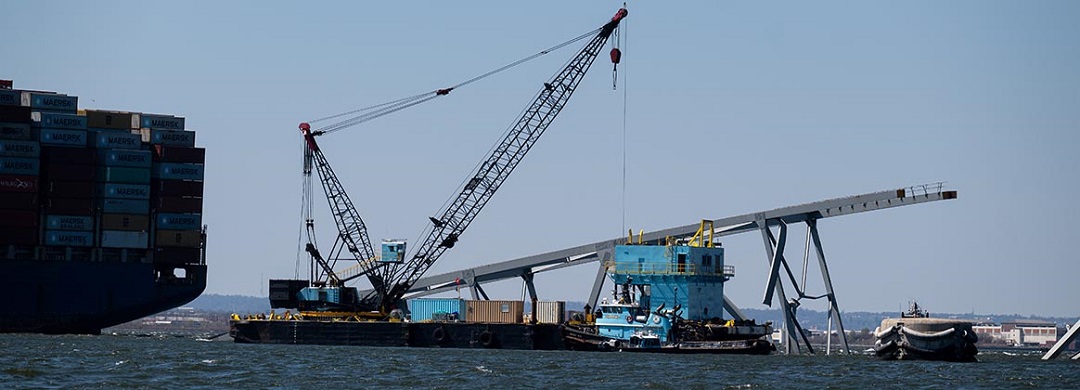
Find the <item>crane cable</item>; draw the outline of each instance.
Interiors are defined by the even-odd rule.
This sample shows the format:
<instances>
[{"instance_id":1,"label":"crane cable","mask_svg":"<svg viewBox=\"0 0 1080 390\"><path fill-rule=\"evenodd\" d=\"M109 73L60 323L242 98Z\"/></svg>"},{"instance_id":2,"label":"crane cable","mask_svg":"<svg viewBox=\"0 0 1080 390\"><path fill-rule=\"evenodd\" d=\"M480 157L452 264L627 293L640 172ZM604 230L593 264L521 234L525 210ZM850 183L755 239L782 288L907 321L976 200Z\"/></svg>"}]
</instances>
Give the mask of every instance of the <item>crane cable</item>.
<instances>
[{"instance_id":1,"label":"crane cable","mask_svg":"<svg viewBox=\"0 0 1080 390\"><path fill-rule=\"evenodd\" d=\"M451 91L491 76L559 49L594 35L600 31L601 27L559 44L462 82L447 88L423 93L379 104L309 121L306 123L314 123L347 116L351 117L315 130L313 134L320 135L335 132L410 107L426 102L440 96L448 95Z\"/></svg>"},{"instance_id":2,"label":"crane cable","mask_svg":"<svg viewBox=\"0 0 1080 390\"><path fill-rule=\"evenodd\" d=\"M622 225L619 233L627 231L627 221L629 214L627 206L628 202L627 183L628 174L627 165L629 155L628 136L628 81L629 75L624 66L623 88L622 123L622 172L621 215ZM619 29L616 44L620 47L626 47L627 33L629 23L626 21ZM617 73L615 73L615 80L613 80L613 88L617 80ZM625 1L623 7L626 8ZM621 58L621 51L619 55Z\"/></svg>"}]
</instances>

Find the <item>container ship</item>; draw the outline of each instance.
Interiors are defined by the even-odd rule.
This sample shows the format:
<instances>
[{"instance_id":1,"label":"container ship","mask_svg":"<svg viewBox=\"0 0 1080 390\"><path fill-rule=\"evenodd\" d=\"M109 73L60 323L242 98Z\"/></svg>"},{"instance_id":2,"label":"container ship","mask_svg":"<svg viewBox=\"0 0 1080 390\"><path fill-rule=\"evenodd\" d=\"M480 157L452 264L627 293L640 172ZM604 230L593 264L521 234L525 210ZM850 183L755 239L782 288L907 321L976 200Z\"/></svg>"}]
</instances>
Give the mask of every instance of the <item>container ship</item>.
<instances>
[{"instance_id":1,"label":"container ship","mask_svg":"<svg viewBox=\"0 0 1080 390\"><path fill-rule=\"evenodd\" d=\"M205 150L195 146L195 132L186 130L184 117L119 111L78 109L78 97L54 92L14 89L11 80L0 80L0 291L6 299L5 315L0 317L0 332L99 334L102 329L180 306L201 295L206 283L206 230L201 221Z\"/></svg>"}]
</instances>

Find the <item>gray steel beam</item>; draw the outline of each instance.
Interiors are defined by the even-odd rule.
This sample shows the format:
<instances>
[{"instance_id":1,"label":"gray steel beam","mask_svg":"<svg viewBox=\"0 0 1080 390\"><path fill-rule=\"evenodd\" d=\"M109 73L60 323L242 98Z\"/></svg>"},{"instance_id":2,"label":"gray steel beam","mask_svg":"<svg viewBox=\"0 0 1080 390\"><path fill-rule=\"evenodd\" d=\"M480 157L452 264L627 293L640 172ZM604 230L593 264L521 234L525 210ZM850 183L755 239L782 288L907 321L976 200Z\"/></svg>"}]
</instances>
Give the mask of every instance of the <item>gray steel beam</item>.
<instances>
[{"instance_id":1,"label":"gray steel beam","mask_svg":"<svg viewBox=\"0 0 1080 390\"><path fill-rule=\"evenodd\" d=\"M484 300L490 300L489 296L488 296L479 283L476 283L471 286L473 298L475 300L480 300L481 298Z\"/></svg>"},{"instance_id":2,"label":"gray steel beam","mask_svg":"<svg viewBox=\"0 0 1080 390\"><path fill-rule=\"evenodd\" d=\"M1042 356L1041 360L1048 360L1056 358L1064 349L1068 345L1074 341L1080 333L1080 319L1066 332L1066 335L1058 340L1053 347ZM1071 359L1076 359L1080 354L1079 353Z\"/></svg>"},{"instance_id":3,"label":"gray steel beam","mask_svg":"<svg viewBox=\"0 0 1080 390\"><path fill-rule=\"evenodd\" d=\"M770 265L770 269L767 280L764 298L762 303L771 307L772 303L773 293L779 277L779 269L784 261L784 252L786 245L787 229L786 224L781 221L779 224L779 239L773 244L772 235L768 225L767 220L760 220L758 223L761 228L761 232L766 246L770 248L768 250Z\"/></svg>"},{"instance_id":4,"label":"gray steel beam","mask_svg":"<svg viewBox=\"0 0 1080 390\"><path fill-rule=\"evenodd\" d=\"M535 287L534 282L534 277L533 279L534 274L530 273L521 275L529 295L530 300L534 302L538 300L538 298Z\"/></svg>"},{"instance_id":5,"label":"gray steel beam","mask_svg":"<svg viewBox=\"0 0 1080 390\"><path fill-rule=\"evenodd\" d=\"M585 303L593 308L597 307L596 305L602 293L602 289L606 278L606 265L602 261L597 270L593 286L590 292L589 300Z\"/></svg>"},{"instance_id":6,"label":"gray steel beam","mask_svg":"<svg viewBox=\"0 0 1080 390\"><path fill-rule=\"evenodd\" d=\"M739 308L725 294L723 297L724 304L724 308L735 320L740 321L745 321L747 318Z\"/></svg>"},{"instance_id":7,"label":"gray steel beam","mask_svg":"<svg viewBox=\"0 0 1080 390\"><path fill-rule=\"evenodd\" d=\"M801 352L802 348L798 340L802 336L801 327L798 323L794 312L785 294L782 283L773 283L774 287L769 290L774 290L780 301L781 311L783 315L786 329L785 341L783 344L786 354L791 354L792 344L796 348L797 352ZM758 223L762 225L762 233L767 255L771 264L778 264L777 260L782 258L782 254L778 255L774 248L782 250L784 246L775 239L771 231L767 226L767 222L763 220ZM807 347L810 353L814 353L812 347L807 341ZM778 273L778 269L771 271L774 275ZM773 279L771 275L769 280Z\"/></svg>"},{"instance_id":8,"label":"gray steel beam","mask_svg":"<svg viewBox=\"0 0 1080 390\"><path fill-rule=\"evenodd\" d=\"M812 239L816 251L820 269L831 309L831 314L838 327L838 330L842 340L845 353L851 353L844 327L842 322L838 305L825 258L817 226L817 219L807 220L808 231Z\"/></svg>"},{"instance_id":9,"label":"gray steel beam","mask_svg":"<svg viewBox=\"0 0 1080 390\"><path fill-rule=\"evenodd\" d=\"M760 218L774 224L780 221L790 224L815 219L826 218L936 201L953 199L957 196L955 191L943 191L940 182L932 185L917 186L838 198L713 220L715 236L723 236L748 232L759 228L755 222ZM488 282L514 278L536 267L551 266L545 270L553 270L599 260L597 252L611 249L625 242L625 236L581 246L524 257L514 260L472 268L468 270L474 273L480 282ZM409 290L407 296L412 297L434 294L452 289L454 280L460 278L464 271L456 271L422 278ZM642 241L653 242L669 237L684 238L692 236L701 224L692 224L642 234Z\"/></svg>"}]
</instances>

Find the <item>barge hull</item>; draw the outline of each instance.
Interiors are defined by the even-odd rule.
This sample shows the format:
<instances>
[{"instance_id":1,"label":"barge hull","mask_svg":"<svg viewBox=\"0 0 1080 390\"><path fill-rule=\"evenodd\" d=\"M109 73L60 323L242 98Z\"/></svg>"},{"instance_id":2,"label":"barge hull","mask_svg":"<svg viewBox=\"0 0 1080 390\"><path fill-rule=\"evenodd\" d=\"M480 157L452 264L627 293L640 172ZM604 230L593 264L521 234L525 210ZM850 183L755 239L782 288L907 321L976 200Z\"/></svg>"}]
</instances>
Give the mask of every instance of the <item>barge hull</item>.
<instances>
[{"instance_id":1,"label":"barge hull","mask_svg":"<svg viewBox=\"0 0 1080 390\"><path fill-rule=\"evenodd\" d=\"M559 324L464 323L460 322L435 323L324 321L255 320L235 320L230 322L230 336L238 343L339 345L393 347L462 348L536 350L564 350Z\"/></svg>"}]
</instances>

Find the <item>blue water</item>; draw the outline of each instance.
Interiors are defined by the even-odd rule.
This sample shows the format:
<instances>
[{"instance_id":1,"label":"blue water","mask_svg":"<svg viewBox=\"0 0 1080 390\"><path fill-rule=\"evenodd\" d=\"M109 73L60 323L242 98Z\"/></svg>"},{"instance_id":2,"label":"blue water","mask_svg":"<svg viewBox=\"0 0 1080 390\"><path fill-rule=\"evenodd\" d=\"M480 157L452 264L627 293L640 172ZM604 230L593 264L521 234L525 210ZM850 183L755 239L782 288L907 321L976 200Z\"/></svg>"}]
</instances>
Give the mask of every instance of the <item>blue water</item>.
<instances>
[{"instance_id":1,"label":"blue water","mask_svg":"<svg viewBox=\"0 0 1080 390\"><path fill-rule=\"evenodd\" d=\"M979 363L959 363L876 360L870 356L727 356L573 352L565 351L520 351L255 345L234 344L225 340L199 341L192 338L116 336L57 336L0 334L0 388L116 389L121 388L291 388L310 389L419 388L442 389L471 388L489 390L519 388L570 389L612 388L617 389L862 389L877 388L930 389L953 388L990 389L1024 388L1043 389L1080 389L1080 361L1063 359L1040 361L1038 353L980 353Z\"/></svg>"}]
</instances>

